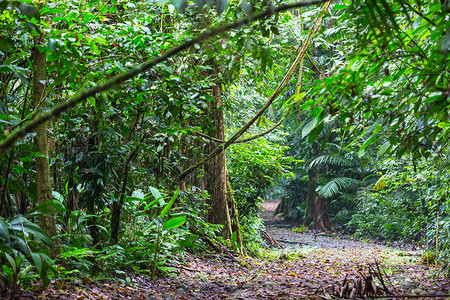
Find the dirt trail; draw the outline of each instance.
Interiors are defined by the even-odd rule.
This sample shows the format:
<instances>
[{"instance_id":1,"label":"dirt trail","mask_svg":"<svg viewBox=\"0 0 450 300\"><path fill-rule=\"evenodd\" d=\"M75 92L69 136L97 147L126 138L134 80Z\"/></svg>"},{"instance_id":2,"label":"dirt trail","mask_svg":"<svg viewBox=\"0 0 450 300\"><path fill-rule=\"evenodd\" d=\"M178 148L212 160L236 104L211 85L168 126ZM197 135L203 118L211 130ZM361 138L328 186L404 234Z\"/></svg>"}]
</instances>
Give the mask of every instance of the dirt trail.
<instances>
[{"instance_id":1,"label":"dirt trail","mask_svg":"<svg viewBox=\"0 0 450 300\"><path fill-rule=\"evenodd\" d=\"M284 270L289 274L296 271L312 272L302 278L306 279L301 283L302 287L311 287L311 283L315 283L317 287L329 287L334 284L340 286L346 275L350 278L361 273L367 272L369 264L374 265L378 264L387 282L387 287L395 294L437 295L448 294L450 290L450 281L442 277L432 277L436 273L436 269L421 263L421 255L423 251L412 245L396 244L396 247L389 247L371 242L358 241L353 238L334 235L326 235L319 233L306 232L302 233L295 232L273 216L278 201L264 203L261 215L268 225L266 230L286 248L278 251L292 257L299 256L299 259L295 259L284 264ZM303 289L304 293L310 295L312 289ZM440 297L427 297L426 299L442 298ZM297 266L303 261L302 267Z\"/></svg>"},{"instance_id":2,"label":"dirt trail","mask_svg":"<svg viewBox=\"0 0 450 300\"><path fill-rule=\"evenodd\" d=\"M367 274L369 264L373 264L377 261L386 281L385 284L390 291L397 295L403 294L428 295L447 294L450 289L450 282L442 277L432 278L430 274L433 270L420 263L420 251L405 248L392 248L368 242L362 242L354 239L335 236L326 236L318 234L294 232L279 220L272 216L276 206L276 202L263 203L264 210L261 215L268 225L266 230L284 245L285 249L273 249L267 252L264 258L256 259L248 258L236 260L213 255L192 258L176 279L178 284L174 286L172 281L167 281L165 296L155 296L155 298L174 299L320 299L315 293L319 290L331 291L334 286L341 286L344 278L357 280L361 273ZM434 296L421 299L438 299ZM161 286L155 292L161 292Z\"/></svg>"},{"instance_id":3,"label":"dirt trail","mask_svg":"<svg viewBox=\"0 0 450 300\"><path fill-rule=\"evenodd\" d=\"M261 215L269 225L266 230L282 243L286 248L268 250L262 259L224 257L220 255L185 256L185 264L177 266L174 276L151 281L147 276L132 276L133 285L115 286L96 283L79 287L72 286L70 292L64 294L59 290L48 290L45 299L167 299L323 299L315 295L316 291L331 291L333 287L340 287L345 277L356 282L361 273L367 275L368 265L377 261L388 289L396 295L406 294L429 295L426 299L443 299L433 295L444 294L449 295L450 281L442 277L432 278L430 274L434 271L420 263L420 251L406 248L392 248L368 242L363 242L348 238L308 233L298 233L292 231L273 216L277 202L263 203L264 210ZM384 299L395 299L389 296Z\"/></svg>"}]
</instances>

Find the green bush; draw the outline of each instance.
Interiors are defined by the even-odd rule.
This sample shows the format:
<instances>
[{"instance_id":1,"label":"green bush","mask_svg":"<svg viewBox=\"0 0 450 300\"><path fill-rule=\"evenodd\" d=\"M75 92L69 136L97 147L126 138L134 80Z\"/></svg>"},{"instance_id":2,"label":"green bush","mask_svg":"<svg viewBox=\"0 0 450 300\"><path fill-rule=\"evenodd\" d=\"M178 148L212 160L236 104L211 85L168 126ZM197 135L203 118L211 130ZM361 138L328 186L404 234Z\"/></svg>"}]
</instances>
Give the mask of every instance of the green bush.
<instances>
[{"instance_id":1,"label":"green bush","mask_svg":"<svg viewBox=\"0 0 450 300\"><path fill-rule=\"evenodd\" d=\"M429 249L437 247L443 259L450 248L449 228L450 220L450 203L446 198L450 176L447 172L443 172L446 168L442 166L440 161L432 158L412 162L410 157L399 160L389 159L382 165L385 173L385 187L380 191L366 191L358 195L358 211L347 224L347 229L354 231L358 236L370 236L380 239L409 241L427 244ZM441 231L436 232L439 226Z\"/></svg>"},{"instance_id":2,"label":"green bush","mask_svg":"<svg viewBox=\"0 0 450 300\"><path fill-rule=\"evenodd\" d=\"M249 143L243 144L235 144L229 148L227 152L228 158L228 166L230 177L230 182L233 188L238 210L240 216L253 217L257 217L259 205L264 199L267 190L274 182L274 178L289 177L295 176L290 171L290 163L293 162L293 158L284 156L284 152L288 147L278 145L278 144L269 142L263 139L259 139Z\"/></svg>"},{"instance_id":3,"label":"green bush","mask_svg":"<svg viewBox=\"0 0 450 300\"><path fill-rule=\"evenodd\" d=\"M240 220L242 239L243 244L248 254L255 257L261 257L261 247L265 244L261 237L260 232L264 227L263 220L259 218L242 216Z\"/></svg>"}]
</instances>

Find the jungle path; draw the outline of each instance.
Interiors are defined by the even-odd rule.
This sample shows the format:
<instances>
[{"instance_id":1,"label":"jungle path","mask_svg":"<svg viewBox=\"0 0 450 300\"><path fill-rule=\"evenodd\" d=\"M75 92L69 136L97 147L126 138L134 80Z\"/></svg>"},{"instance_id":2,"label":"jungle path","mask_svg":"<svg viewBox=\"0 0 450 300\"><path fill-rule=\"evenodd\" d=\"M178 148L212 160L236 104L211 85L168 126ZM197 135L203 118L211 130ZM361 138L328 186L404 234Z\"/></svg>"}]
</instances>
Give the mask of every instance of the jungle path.
<instances>
[{"instance_id":1,"label":"jungle path","mask_svg":"<svg viewBox=\"0 0 450 300\"><path fill-rule=\"evenodd\" d=\"M229 257L215 254L206 255L186 256L184 264L176 266L174 275L151 281L149 277L130 275L132 284L120 286L96 283L75 286L71 286L71 290L63 294L62 289L47 289L44 294L47 299L226 299L331 299L333 289L340 290L342 294L348 296L351 290L358 292L357 285L366 280L366 285L374 284L381 289L385 287L395 295L416 295L416 299L445 299L436 295L449 295L450 281L442 277L432 278L431 274L436 270L421 263L421 251L410 246L390 247L369 242L358 241L352 238L312 233L302 233L294 232L285 224L273 217L277 202L268 202L263 204L264 210L261 214L266 223L267 231L284 246L284 248L267 250L261 259ZM370 267L373 274L381 271L384 282L369 279ZM425 298L419 298L417 295L429 295ZM390 296L383 299L401 299ZM348 283L343 285L345 278Z\"/></svg>"}]
</instances>

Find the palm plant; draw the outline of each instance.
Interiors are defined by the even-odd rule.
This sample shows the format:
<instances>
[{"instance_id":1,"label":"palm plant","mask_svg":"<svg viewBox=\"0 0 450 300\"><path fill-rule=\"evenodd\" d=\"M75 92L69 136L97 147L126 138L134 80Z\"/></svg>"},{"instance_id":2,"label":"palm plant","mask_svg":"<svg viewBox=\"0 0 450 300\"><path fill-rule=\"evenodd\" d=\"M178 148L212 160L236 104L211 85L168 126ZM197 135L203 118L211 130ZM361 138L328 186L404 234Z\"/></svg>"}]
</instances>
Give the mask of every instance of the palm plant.
<instances>
[{"instance_id":1,"label":"palm plant","mask_svg":"<svg viewBox=\"0 0 450 300\"><path fill-rule=\"evenodd\" d=\"M311 161L308 167L311 168L316 167L318 171L317 183L318 181L316 206L315 211L315 226L324 229L330 229L335 226L327 220L327 206L330 201L336 208L337 212L349 209L349 203L354 203L357 198L359 189L372 189L379 177L378 173L374 175L372 166L375 162L373 153L369 150L365 152L362 156L358 156L356 151L351 148L346 148L334 143L327 143L324 153ZM324 226L322 224L329 224Z\"/></svg>"}]
</instances>

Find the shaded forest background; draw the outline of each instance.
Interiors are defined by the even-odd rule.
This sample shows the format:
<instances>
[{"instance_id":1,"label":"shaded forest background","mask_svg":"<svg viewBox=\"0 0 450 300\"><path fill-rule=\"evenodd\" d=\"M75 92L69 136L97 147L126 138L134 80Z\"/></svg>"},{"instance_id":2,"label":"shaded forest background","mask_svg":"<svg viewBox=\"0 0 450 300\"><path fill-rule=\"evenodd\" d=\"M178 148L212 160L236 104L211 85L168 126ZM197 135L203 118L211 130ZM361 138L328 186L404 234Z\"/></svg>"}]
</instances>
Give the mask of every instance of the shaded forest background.
<instances>
[{"instance_id":1,"label":"shaded forest background","mask_svg":"<svg viewBox=\"0 0 450 300\"><path fill-rule=\"evenodd\" d=\"M71 1L55 2L1 1L0 54L0 167L0 257L3 286L15 292L20 285L40 277L44 284L57 276L70 279L85 276L124 278L128 270L153 277L169 273L186 251L196 253L224 247L241 254L257 256L265 245L260 233L265 228L258 214L261 203L268 199L282 199L276 214L307 229L344 232L382 240L396 240L427 245L429 258L447 273L450 252L449 179L449 55L450 43L449 0L403 1L312 1L303 3L218 1Z\"/></svg>"}]
</instances>

